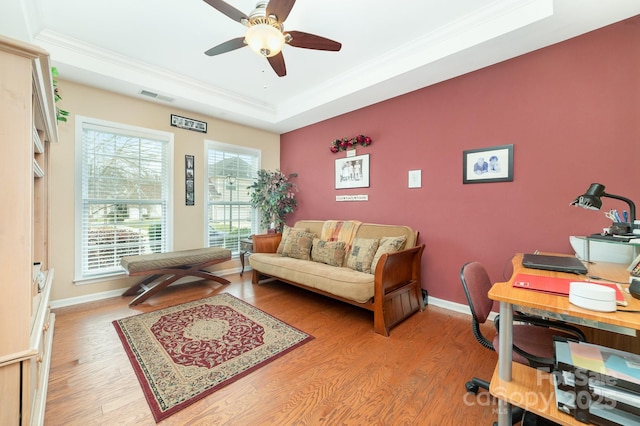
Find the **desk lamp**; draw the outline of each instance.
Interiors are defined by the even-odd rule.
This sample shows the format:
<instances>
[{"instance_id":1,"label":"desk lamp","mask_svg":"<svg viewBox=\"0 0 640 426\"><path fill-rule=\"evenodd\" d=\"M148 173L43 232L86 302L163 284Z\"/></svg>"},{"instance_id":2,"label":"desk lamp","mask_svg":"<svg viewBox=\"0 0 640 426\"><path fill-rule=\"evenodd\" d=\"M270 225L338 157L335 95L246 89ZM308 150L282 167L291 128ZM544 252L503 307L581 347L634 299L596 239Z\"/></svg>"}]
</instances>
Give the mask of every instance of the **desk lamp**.
<instances>
[{"instance_id":1,"label":"desk lamp","mask_svg":"<svg viewBox=\"0 0 640 426\"><path fill-rule=\"evenodd\" d=\"M601 208L602 204L601 197L606 197L620 200L626 202L629 206L629 211L630 215L628 223L633 224L636 218L635 211L635 204L628 198L608 193L605 193L605 186L598 183L592 183L584 195L579 196L569 204L572 205L579 206L587 209L598 210Z\"/></svg>"}]
</instances>

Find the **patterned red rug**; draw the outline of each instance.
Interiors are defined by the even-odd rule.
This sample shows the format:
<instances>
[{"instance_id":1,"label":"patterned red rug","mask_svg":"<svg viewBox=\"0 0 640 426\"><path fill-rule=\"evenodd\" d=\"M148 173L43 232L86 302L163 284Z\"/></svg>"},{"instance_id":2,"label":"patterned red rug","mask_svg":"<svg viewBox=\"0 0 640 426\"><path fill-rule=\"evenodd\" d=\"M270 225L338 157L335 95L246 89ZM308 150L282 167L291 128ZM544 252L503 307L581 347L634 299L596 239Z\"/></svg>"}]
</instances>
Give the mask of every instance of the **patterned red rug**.
<instances>
[{"instance_id":1,"label":"patterned red rug","mask_svg":"<svg viewBox=\"0 0 640 426\"><path fill-rule=\"evenodd\" d=\"M272 316L226 293L176 306L113 321L114 325L141 385L156 422L158 422L309 341L313 337L284 323Z\"/></svg>"}]
</instances>

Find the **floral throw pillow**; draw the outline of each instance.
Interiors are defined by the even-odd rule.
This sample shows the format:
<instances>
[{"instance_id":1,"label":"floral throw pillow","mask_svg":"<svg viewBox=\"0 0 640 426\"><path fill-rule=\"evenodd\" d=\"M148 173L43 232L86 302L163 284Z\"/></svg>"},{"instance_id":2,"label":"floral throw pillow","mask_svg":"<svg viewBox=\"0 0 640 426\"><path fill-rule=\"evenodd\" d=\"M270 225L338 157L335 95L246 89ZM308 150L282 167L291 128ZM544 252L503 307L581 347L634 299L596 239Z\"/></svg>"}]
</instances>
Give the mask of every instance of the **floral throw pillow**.
<instances>
[{"instance_id":1,"label":"floral throw pillow","mask_svg":"<svg viewBox=\"0 0 640 426\"><path fill-rule=\"evenodd\" d=\"M371 274L371 264L379 244L379 240L377 239L354 238L349 256L347 260L347 267L358 271Z\"/></svg>"},{"instance_id":2,"label":"floral throw pillow","mask_svg":"<svg viewBox=\"0 0 640 426\"><path fill-rule=\"evenodd\" d=\"M383 237L380 241L379 245L375 254L372 261L371 267L372 273L374 273L378 262L380 258L383 254L390 253L402 250L404 248L406 241L406 236L400 236L398 237Z\"/></svg>"},{"instance_id":3,"label":"floral throw pillow","mask_svg":"<svg viewBox=\"0 0 640 426\"><path fill-rule=\"evenodd\" d=\"M290 257L303 260L310 260L310 253L313 240L316 236L315 234L302 230L292 228L283 247L282 254L283 257Z\"/></svg>"},{"instance_id":4,"label":"floral throw pillow","mask_svg":"<svg viewBox=\"0 0 640 426\"><path fill-rule=\"evenodd\" d=\"M318 238L314 238L313 241L311 255L312 260L316 262L323 263L333 266L341 267L345 255L346 247L345 242L337 241L326 241Z\"/></svg>"}]
</instances>

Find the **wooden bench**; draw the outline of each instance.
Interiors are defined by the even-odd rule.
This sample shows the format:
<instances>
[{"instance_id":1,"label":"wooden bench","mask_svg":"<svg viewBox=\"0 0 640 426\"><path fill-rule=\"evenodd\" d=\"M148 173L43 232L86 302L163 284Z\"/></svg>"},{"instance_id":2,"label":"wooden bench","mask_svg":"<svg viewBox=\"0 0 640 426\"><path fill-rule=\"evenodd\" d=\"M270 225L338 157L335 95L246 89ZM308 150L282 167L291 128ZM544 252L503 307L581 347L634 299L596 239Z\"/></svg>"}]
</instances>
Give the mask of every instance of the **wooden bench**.
<instances>
[{"instance_id":1,"label":"wooden bench","mask_svg":"<svg viewBox=\"0 0 640 426\"><path fill-rule=\"evenodd\" d=\"M135 276L146 275L144 279L129 288L122 296L129 296L139 294L129 304L130 306L139 304L177 280L186 276L194 276L228 285L230 281L215 275L212 272L202 269L212 265L230 260L231 256L230 250L217 247L206 248L132 256L125 256L121 258L121 264L129 276Z\"/></svg>"}]
</instances>

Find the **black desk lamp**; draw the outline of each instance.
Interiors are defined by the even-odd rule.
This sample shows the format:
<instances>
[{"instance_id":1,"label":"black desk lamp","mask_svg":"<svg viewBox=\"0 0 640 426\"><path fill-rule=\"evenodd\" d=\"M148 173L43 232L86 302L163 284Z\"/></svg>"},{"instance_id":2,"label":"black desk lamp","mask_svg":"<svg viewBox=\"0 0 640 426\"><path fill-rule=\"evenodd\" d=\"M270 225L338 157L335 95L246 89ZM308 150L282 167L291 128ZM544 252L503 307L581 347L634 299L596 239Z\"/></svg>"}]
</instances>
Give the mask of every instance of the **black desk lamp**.
<instances>
[{"instance_id":1,"label":"black desk lamp","mask_svg":"<svg viewBox=\"0 0 640 426\"><path fill-rule=\"evenodd\" d=\"M579 206L587 209L598 210L601 208L602 204L601 197L606 197L620 200L626 202L629 206L629 211L630 215L629 222L632 226L636 218L635 211L635 204L628 198L608 193L605 193L605 186L598 183L592 183L585 194L579 196L569 204L572 205Z\"/></svg>"}]
</instances>

